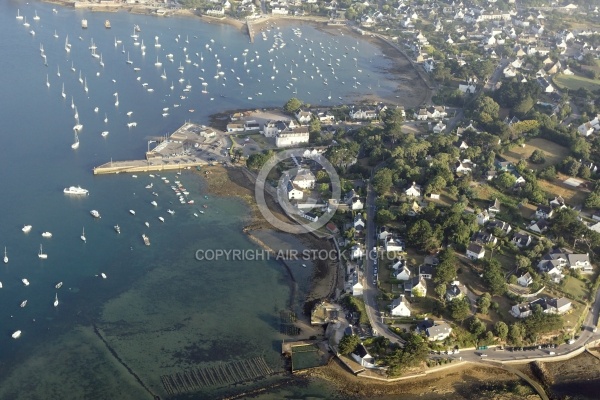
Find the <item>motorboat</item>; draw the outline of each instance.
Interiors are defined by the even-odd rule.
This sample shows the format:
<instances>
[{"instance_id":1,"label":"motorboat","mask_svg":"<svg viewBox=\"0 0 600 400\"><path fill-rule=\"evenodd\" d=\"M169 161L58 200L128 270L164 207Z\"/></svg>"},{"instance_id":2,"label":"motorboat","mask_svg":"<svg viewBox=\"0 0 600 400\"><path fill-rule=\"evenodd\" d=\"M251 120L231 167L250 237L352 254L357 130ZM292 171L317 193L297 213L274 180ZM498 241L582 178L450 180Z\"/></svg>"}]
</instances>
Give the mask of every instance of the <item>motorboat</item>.
<instances>
[{"instance_id":1,"label":"motorboat","mask_svg":"<svg viewBox=\"0 0 600 400\"><path fill-rule=\"evenodd\" d=\"M50 238L52 237L52 233L47 231L42 233L42 237L46 238Z\"/></svg>"},{"instance_id":2,"label":"motorboat","mask_svg":"<svg viewBox=\"0 0 600 400\"><path fill-rule=\"evenodd\" d=\"M79 146L79 139L77 134L77 130L75 130L75 136L74 143L71 145L72 149L77 149Z\"/></svg>"},{"instance_id":3,"label":"motorboat","mask_svg":"<svg viewBox=\"0 0 600 400\"><path fill-rule=\"evenodd\" d=\"M100 274L103 279L106 279L107 277L108 276L104 273L102 273Z\"/></svg>"},{"instance_id":4,"label":"motorboat","mask_svg":"<svg viewBox=\"0 0 600 400\"><path fill-rule=\"evenodd\" d=\"M91 210L90 213L94 218L101 218L101 217L100 213L96 210Z\"/></svg>"},{"instance_id":5,"label":"motorboat","mask_svg":"<svg viewBox=\"0 0 600 400\"><path fill-rule=\"evenodd\" d=\"M137 122L131 122L127 123L128 128L135 127L137 126Z\"/></svg>"},{"instance_id":6,"label":"motorboat","mask_svg":"<svg viewBox=\"0 0 600 400\"><path fill-rule=\"evenodd\" d=\"M116 233L120 234L121 232L119 225L115 225L114 228L114 229L116 232Z\"/></svg>"},{"instance_id":7,"label":"motorboat","mask_svg":"<svg viewBox=\"0 0 600 400\"><path fill-rule=\"evenodd\" d=\"M40 249L38 255L39 258L42 259L47 259L47 254L43 253L42 245L40 243Z\"/></svg>"},{"instance_id":8,"label":"motorboat","mask_svg":"<svg viewBox=\"0 0 600 400\"><path fill-rule=\"evenodd\" d=\"M59 305L59 301L57 297L57 294L55 294L55 299L53 304L55 308L56 307Z\"/></svg>"},{"instance_id":9,"label":"motorboat","mask_svg":"<svg viewBox=\"0 0 600 400\"><path fill-rule=\"evenodd\" d=\"M21 337L22 331L20 330L15 331L12 335L11 335L13 339L17 339Z\"/></svg>"},{"instance_id":10,"label":"motorboat","mask_svg":"<svg viewBox=\"0 0 600 400\"><path fill-rule=\"evenodd\" d=\"M159 216L158 219L162 222L164 222L164 218L161 216Z\"/></svg>"},{"instance_id":11,"label":"motorboat","mask_svg":"<svg viewBox=\"0 0 600 400\"><path fill-rule=\"evenodd\" d=\"M24 285L25 286L29 286L30 282L29 283L28 279L24 278L23 277L22 282Z\"/></svg>"},{"instance_id":12,"label":"motorboat","mask_svg":"<svg viewBox=\"0 0 600 400\"><path fill-rule=\"evenodd\" d=\"M55 286L56 289L60 289L62 287L63 283L62 281L60 282L58 282Z\"/></svg>"},{"instance_id":13,"label":"motorboat","mask_svg":"<svg viewBox=\"0 0 600 400\"><path fill-rule=\"evenodd\" d=\"M5 248L3 261L6 265L8 263L9 259L8 259L6 247Z\"/></svg>"},{"instance_id":14,"label":"motorboat","mask_svg":"<svg viewBox=\"0 0 600 400\"><path fill-rule=\"evenodd\" d=\"M23 308L26 306L27 302L27 300L24 300L24 301L20 303L20 307Z\"/></svg>"},{"instance_id":15,"label":"motorboat","mask_svg":"<svg viewBox=\"0 0 600 400\"><path fill-rule=\"evenodd\" d=\"M144 233L142 236L142 240L143 239L145 245L148 246L150 246L150 242L148 236L147 237Z\"/></svg>"},{"instance_id":16,"label":"motorboat","mask_svg":"<svg viewBox=\"0 0 600 400\"><path fill-rule=\"evenodd\" d=\"M176 212L170 209L168 209L167 212L172 215Z\"/></svg>"},{"instance_id":17,"label":"motorboat","mask_svg":"<svg viewBox=\"0 0 600 400\"><path fill-rule=\"evenodd\" d=\"M149 228L150 226L149 222L144 222L145 226Z\"/></svg>"},{"instance_id":18,"label":"motorboat","mask_svg":"<svg viewBox=\"0 0 600 400\"><path fill-rule=\"evenodd\" d=\"M153 187L153 183L151 183L145 186L146 189L151 189Z\"/></svg>"},{"instance_id":19,"label":"motorboat","mask_svg":"<svg viewBox=\"0 0 600 400\"><path fill-rule=\"evenodd\" d=\"M101 136L106 137L109 133L109 131L103 131L101 134Z\"/></svg>"},{"instance_id":20,"label":"motorboat","mask_svg":"<svg viewBox=\"0 0 600 400\"><path fill-rule=\"evenodd\" d=\"M72 186L68 188L63 189L65 194L82 195L88 195L89 193L89 191L79 186Z\"/></svg>"},{"instance_id":21,"label":"motorboat","mask_svg":"<svg viewBox=\"0 0 600 400\"><path fill-rule=\"evenodd\" d=\"M23 232L25 233L29 233L31 231L32 227L31 225L25 225L22 229Z\"/></svg>"},{"instance_id":22,"label":"motorboat","mask_svg":"<svg viewBox=\"0 0 600 400\"><path fill-rule=\"evenodd\" d=\"M88 23L87 19L82 19L81 23L82 29L87 29L88 27Z\"/></svg>"},{"instance_id":23,"label":"motorboat","mask_svg":"<svg viewBox=\"0 0 600 400\"><path fill-rule=\"evenodd\" d=\"M130 209L129 212L131 215L135 215L135 211Z\"/></svg>"},{"instance_id":24,"label":"motorboat","mask_svg":"<svg viewBox=\"0 0 600 400\"><path fill-rule=\"evenodd\" d=\"M87 240L85 235L85 231L83 227L82 234L80 237L82 241L86 242Z\"/></svg>"}]
</instances>

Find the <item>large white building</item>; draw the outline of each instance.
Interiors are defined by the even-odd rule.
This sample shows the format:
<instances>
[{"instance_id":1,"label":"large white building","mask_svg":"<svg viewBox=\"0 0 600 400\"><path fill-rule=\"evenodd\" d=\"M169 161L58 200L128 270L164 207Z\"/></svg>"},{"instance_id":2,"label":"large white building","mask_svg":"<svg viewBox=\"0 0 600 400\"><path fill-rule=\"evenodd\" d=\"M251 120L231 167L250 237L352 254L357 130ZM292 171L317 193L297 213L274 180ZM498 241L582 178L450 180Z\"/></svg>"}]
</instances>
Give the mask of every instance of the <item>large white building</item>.
<instances>
[{"instance_id":1,"label":"large white building","mask_svg":"<svg viewBox=\"0 0 600 400\"><path fill-rule=\"evenodd\" d=\"M287 130L283 131L276 136L276 147L288 147L301 145L309 143L309 135L308 128L304 127L300 127L291 130Z\"/></svg>"}]
</instances>

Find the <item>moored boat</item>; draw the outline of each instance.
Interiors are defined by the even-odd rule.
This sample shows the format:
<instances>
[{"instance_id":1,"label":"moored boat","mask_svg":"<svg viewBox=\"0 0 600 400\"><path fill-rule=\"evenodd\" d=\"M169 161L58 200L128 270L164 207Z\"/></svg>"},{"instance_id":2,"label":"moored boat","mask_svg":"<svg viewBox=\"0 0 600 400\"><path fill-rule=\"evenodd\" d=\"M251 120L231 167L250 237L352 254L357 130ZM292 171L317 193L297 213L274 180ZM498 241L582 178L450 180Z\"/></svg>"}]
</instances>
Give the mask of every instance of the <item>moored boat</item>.
<instances>
[{"instance_id":1,"label":"moored boat","mask_svg":"<svg viewBox=\"0 0 600 400\"><path fill-rule=\"evenodd\" d=\"M31 225L24 225L24 228L23 226L22 230L24 233L29 233L31 231L32 227Z\"/></svg>"},{"instance_id":2,"label":"moored boat","mask_svg":"<svg viewBox=\"0 0 600 400\"><path fill-rule=\"evenodd\" d=\"M47 231L42 233L42 237L46 238L50 238L52 237L52 233Z\"/></svg>"},{"instance_id":3,"label":"moored boat","mask_svg":"<svg viewBox=\"0 0 600 400\"><path fill-rule=\"evenodd\" d=\"M111 24L109 20L108 19L106 20L104 25L106 29L110 29L111 28Z\"/></svg>"},{"instance_id":4,"label":"moored boat","mask_svg":"<svg viewBox=\"0 0 600 400\"><path fill-rule=\"evenodd\" d=\"M71 186L69 187L64 189L64 193L66 194L83 195L88 195L89 193L89 191L79 186Z\"/></svg>"},{"instance_id":5,"label":"moored boat","mask_svg":"<svg viewBox=\"0 0 600 400\"><path fill-rule=\"evenodd\" d=\"M119 225L115 225L114 228L114 229L119 235L121 232Z\"/></svg>"},{"instance_id":6,"label":"moored boat","mask_svg":"<svg viewBox=\"0 0 600 400\"><path fill-rule=\"evenodd\" d=\"M100 213L96 210L91 210L90 213L94 218L101 218L101 217Z\"/></svg>"},{"instance_id":7,"label":"moored boat","mask_svg":"<svg viewBox=\"0 0 600 400\"><path fill-rule=\"evenodd\" d=\"M150 246L150 242L148 236L147 237L144 233L142 236L144 243L146 246Z\"/></svg>"},{"instance_id":8,"label":"moored boat","mask_svg":"<svg viewBox=\"0 0 600 400\"><path fill-rule=\"evenodd\" d=\"M88 27L88 23L87 19L82 19L81 23L82 29L87 29Z\"/></svg>"},{"instance_id":9,"label":"moored boat","mask_svg":"<svg viewBox=\"0 0 600 400\"><path fill-rule=\"evenodd\" d=\"M13 339L17 339L20 338L21 334L22 334L21 330L18 330L16 331L11 335Z\"/></svg>"}]
</instances>

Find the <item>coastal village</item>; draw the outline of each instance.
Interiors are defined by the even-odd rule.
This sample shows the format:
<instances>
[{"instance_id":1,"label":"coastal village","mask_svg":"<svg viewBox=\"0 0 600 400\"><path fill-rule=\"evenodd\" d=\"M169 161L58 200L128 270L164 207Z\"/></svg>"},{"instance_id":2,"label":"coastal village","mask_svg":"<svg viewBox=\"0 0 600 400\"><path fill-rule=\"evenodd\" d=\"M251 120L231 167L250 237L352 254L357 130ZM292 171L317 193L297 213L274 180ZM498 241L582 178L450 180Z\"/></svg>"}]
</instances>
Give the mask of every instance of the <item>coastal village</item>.
<instances>
[{"instance_id":1,"label":"coastal village","mask_svg":"<svg viewBox=\"0 0 600 400\"><path fill-rule=\"evenodd\" d=\"M182 152L191 165L222 164L257 173L272 156L283 149L299 149L287 163L269 174L270 187L280 204L289 203L294 211L287 216L300 223L318 223L329 210L338 210L313 235L333 242L338 250L342 285L332 296L315 303L311 313L311 324L324 327L323 336L299 341L297 353L289 342L285 349L297 371L311 365L305 353L330 351L355 375L379 379L393 378L465 362L528 363L537 360L563 360L594 348L600 339L597 328L600 305L600 282L597 252L600 247L600 141L600 7L592 1L388 1L377 3L341 1L185 1L149 4L160 12L189 6L206 15L256 19L286 16L298 19L315 14L327 24L347 24L355 34L384 40L409 59L430 95L426 102L408 109L402 98L318 108L293 97L278 110L253 110L234 112L223 126L199 128L194 139L167 140L174 145L189 144ZM342 197L334 199L331 179L321 165L324 158L334 166L341 179ZM146 167L164 155L148 150ZM286 343L303 336L298 329ZM152 3L139 0L113 3Z\"/></svg>"}]
</instances>

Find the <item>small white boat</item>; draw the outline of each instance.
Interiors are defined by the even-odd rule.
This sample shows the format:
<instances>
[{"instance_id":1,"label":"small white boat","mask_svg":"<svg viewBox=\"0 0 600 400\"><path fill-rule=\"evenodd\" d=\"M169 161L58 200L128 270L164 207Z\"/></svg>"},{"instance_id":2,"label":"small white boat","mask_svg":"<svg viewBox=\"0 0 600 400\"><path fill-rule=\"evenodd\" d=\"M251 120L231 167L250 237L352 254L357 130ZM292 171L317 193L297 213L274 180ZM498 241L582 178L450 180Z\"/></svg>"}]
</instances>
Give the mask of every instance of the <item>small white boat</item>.
<instances>
[{"instance_id":1,"label":"small white boat","mask_svg":"<svg viewBox=\"0 0 600 400\"><path fill-rule=\"evenodd\" d=\"M20 303L20 307L23 308L26 306L27 302L27 300L24 300L24 301Z\"/></svg>"},{"instance_id":2,"label":"small white boat","mask_svg":"<svg viewBox=\"0 0 600 400\"><path fill-rule=\"evenodd\" d=\"M127 125L129 128L134 127L138 126L137 125L137 122L129 122L131 123L127 123Z\"/></svg>"},{"instance_id":3,"label":"small white boat","mask_svg":"<svg viewBox=\"0 0 600 400\"><path fill-rule=\"evenodd\" d=\"M6 265L8 263L9 259L8 259L6 247L5 248L3 261Z\"/></svg>"},{"instance_id":4,"label":"small white boat","mask_svg":"<svg viewBox=\"0 0 600 400\"><path fill-rule=\"evenodd\" d=\"M156 207L157 206L157 202L153 200L151 203L152 205Z\"/></svg>"},{"instance_id":5,"label":"small white boat","mask_svg":"<svg viewBox=\"0 0 600 400\"><path fill-rule=\"evenodd\" d=\"M142 236L144 243L146 246L150 246L150 242L148 237L144 234Z\"/></svg>"},{"instance_id":6,"label":"small white boat","mask_svg":"<svg viewBox=\"0 0 600 400\"><path fill-rule=\"evenodd\" d=\"M137 178L137 175L134 174L133 176L132 174L132 178Z\"/></svg>"},{"instance_id":7,"label":"small white boat","mask_svg":"<svg viewBox=\"0 0 600 400\"><path fill-rule=\"evenodd\" d=\"M58 282L55 286L56 289L60 289L62 287L63 283L62 281L60 282Z\"/></svg>"},{"instance_id":8,"label":"small white boat","mask_svg":"<svg viewBox=\"0 0 600 400\"><path fill-rule=\"evenodd\" d=\"M53 304L55 308L56 307L59 305L59 301L57 297L57 294L55 294L55 299Z\"/></svg>"},{"instance_id":9,"label":"small white boat","mask_svg":"<svg viewBox=\"0 0 600 400\"><path fill-rule=\"evenodd\" d=\"M135 211L130 209L129 212L131 215L135 215Z\"/></svg>"},{"instance_id":10,"label":"small white boat","mask_svg":"<svg viewBox=\"0 0 600 400\"><path fill-rule=\"evenodd\" d=\"M20 11L18 8L16 19L21 20L23 20L23 16L21 14L20 16Z\"/></svg>"},{"instance_id":11,"label":"small white boat","mask_svg":"<svg viewBox=\"0 0 600 400\"><path fill-rule=\"evenodd\" d=\"M25 233L29 233L31 231L32 227L31 225L25 225L22 229L23 232Z\"/></svg>"},{"instance_id":12,"label":"small white boat","mask_svg":"<svg viewBox=\"0 0 600 400\"><path fill-rule=\"evenodd\" d=\"M101 136L106 137L109 133L109 131L103 131L101 134Z\"/></svg>"},{"instance_id":13,"label":"small white boat","mask_svg":"<svg viewBox=\"0 0 600 400\"><path fill-rule=\"evenodd\" d=\"M153 187L153 183L149 183L151 184L145 186L146 189L151 189Z\"/></svg>"},{"instance_id":14,"label":"small white boat","mask_svg":"<svg viewBox=\"0 0 600 400\"><path fill-rule=\"evenodd\" d=\"M16 331L11 335L13 339L17 339L20 338L21 334L22 334L21 330L18 330Z\"/></svg>"},{"instance_id":15,"label":"small white boat","mask_svg":"<svg viewBox=\"0 0 600 400\"><path fill-rule=\"evenodd\" d=\"M128 111L126 114L127 116L131 116L133 113L133 111Z\"/></svg>"},{"instance_id":16,"label":"small white boat","mask_svg":"<svg viewBox=\"0 0 600 400\"><path fill-rule=\"evenodd\" d=\"M0 282L0 288L3 288L2 282Z\"/></svg>"},{"instance_id":17,"label":"small white boat","mask_svg":"<svg viewBox=\"0 0 600 400\"><path fill-rule=\"evenodd\" d=\"M50 238L52 237L52 233L47 231L42 233L42 237L46 238Z\"/></svg>"},{"instance_id":18,"label":"small white boat","mask_svg":"<svg viewBox=\"0 0 600 400\"><path fill-rule=\"evenodd\" d=\"M145 226L149 228L150 226L149 222L145 222L145 224L144 222Z\"/></svg>"},{"instance_id":19,"label":"small white boat","mask_svg":"<svg viewBox=\"0 0 600 400\"><path fill-rule=\"evenodd\" d=\"M86 243L87 239L86 239L84 227L83 226L82 235L80 237L82 241Z\"/></svg>"},{"instance_id":20,"label":"small white boat","mask_svg":"<svg viewBox=\"0 0 600 400\"><path fill-rule=\"evenodd\" d=\"M115 225L114 228L117 233L120 234L121 232L119 225Z\"/></svg>"},{"instance_id":21,"label":"small white boat","mask_svg":"<svg viewBox=\"0 0 600 400\"><path fill-rule=\"evenodd\" d=\"M168 209L167 212L172 215L176 212L170 209Z\"/></svg>"},{"instance_id":22,"label":"small white boat","mask_svg":"<svg viewBox=\"0 0 600 400\"><path fill-rule=\"evenodd\" d=\"M29 283L28 279L24 278L23 277L22 282L25 286L29 286L30 282Z\"/></svg>"},{"instance_id":23,"label":"small white boat","mask_svg":"<svg viewBox=\"0 0 600 400\"><path fill-rule=\"evenodd\" d=\"M100 213L96 210L91 210L90 213L94 218L101 218L101 217Z\"/></svg>"},{"instance_id":24,"label":"small white boat","mask_svg":"<svg viewBox=\"0 0 600 400\"><path fill-rule=\"evenodd\" d=\"M94 110L94 112L98 113L99 111L99 107L95 107Z\"/></svg>"},{"instance_id":25,"label":"small white boat","mask_svg":"<svg viewBox=\"0 0 600 400\"><path fill-rule=\"evenodd\" d=\"M164 218L161 216L159 216L158 219L162 222L164 222Z\"/></svg>"},{"instance_id":26,"label":"small white boat","mask_svg":"<svg viewBox=\"0 0 600 400\"><path fill-rule=\"evenodd\" d=\"M194 216L197 217L198 217L198 214L197 213L193 213Z\"/></svg>"},{"instance_id":27,"label":"small white boat","mask_svg":"<svg viewBox=\"0 0 600 400\"><path fill-rule=\"evenodd\" d=\"M42 245L40 243L40 250L38 254L38 257L41 259L47 259L47 254L43 253Z\"/></svg>"},{"instance_id":28,"label":"small white boat","mask_svg":"<svg viewBox=\"0 0 600 400\"><path fill-rule=\"evenodd\" d=\"M108 276L104 273L102 273L100 274L103 279L106 279L107 277Z\"/></svg>"}]
</instances>

